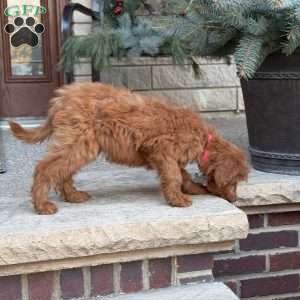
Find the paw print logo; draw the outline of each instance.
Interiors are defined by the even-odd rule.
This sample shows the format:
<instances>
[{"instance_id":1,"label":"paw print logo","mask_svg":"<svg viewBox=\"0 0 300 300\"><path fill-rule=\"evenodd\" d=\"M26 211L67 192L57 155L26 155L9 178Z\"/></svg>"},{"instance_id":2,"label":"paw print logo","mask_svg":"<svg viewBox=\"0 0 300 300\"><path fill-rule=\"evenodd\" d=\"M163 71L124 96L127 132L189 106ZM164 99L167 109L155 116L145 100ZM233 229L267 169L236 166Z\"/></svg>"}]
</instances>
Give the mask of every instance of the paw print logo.
<instances>
[{"instance_id":1,"label":"paw print logo","mask_svg":"<svg viewBox=\"0 0 300 300\"><path fill-rule=\"evenodd\" d=\"M13 24L11 23L6 24L5 29L6 33L10 35L11 45L14 47L18 47L22 45L22 44L26 44L32 47L38 46L40 39L41 35L45 29L43 24L39 23L36 24L36 20L32 17L27 17L25 20L21 17L15 17Z\"/></svg>"}]
</instances>

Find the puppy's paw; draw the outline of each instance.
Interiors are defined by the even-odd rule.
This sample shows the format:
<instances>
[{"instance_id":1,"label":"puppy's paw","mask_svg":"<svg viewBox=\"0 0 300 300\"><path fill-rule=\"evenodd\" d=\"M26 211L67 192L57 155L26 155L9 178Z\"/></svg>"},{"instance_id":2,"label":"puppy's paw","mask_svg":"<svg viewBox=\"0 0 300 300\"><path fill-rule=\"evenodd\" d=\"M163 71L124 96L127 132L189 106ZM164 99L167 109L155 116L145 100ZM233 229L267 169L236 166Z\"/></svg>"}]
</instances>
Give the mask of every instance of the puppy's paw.
<instances>
[{"instance_id":1,"label":"puppy's paw","mask_svg":"<svg viewBox=\"0 0 300 300\"><path fill-rule=\"evenodd\" d=\"M202 185L197 183L191 182L188 183L182 186L182 191L187 194L192 195L202 195L207 194L209 193L207 189Z\"/></svg>"},{"instance_id":2,"label":"puppy's paw","mask_svg":"<svg viewBox=\"0 0 300 300\"><path fill-rule=\"evenodd\" d=\"M88 201L91 197L87 192L81 191L75 191L77 192L69 193L70 194L66 195L65 200L66 202L75 203L80 203Z\"/></svg>"},{"instance_id":3,"label":"puppy's paw","mask_svg":"<svg viewBox=\"0 0 300 300\"><path fill-rule=\"evenodd\" d=\"M181 193L174 193L168 197L168 202L171 206L178 207L188 207L192 205L192 199L188 196Z\"/></svg>"},{"instance_id":4,"label":"puppy's paw","mask_svg":"<svg viewBox=\"0 0 300 300\"><path fill-rule=\"evenodd\" d=\"M48 201L46 202L45 202L35 205L35 210L36 210L38 214L44 215L48 215L55 214L58 210L57 206L53 203L49 201Z\"/></svg>"}]
</instances>

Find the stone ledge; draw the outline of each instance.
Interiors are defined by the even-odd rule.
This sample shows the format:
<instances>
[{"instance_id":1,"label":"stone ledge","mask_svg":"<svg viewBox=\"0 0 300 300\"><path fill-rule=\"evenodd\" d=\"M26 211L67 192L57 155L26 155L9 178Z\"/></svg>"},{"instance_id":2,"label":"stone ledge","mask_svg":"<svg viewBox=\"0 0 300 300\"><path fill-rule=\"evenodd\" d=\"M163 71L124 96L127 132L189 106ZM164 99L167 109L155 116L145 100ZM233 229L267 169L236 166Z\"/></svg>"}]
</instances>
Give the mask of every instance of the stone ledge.
<instances>
[{"instance_id":1,"label":"stone ledge","mask_svg":"<svg viewBox=\"0 0 300 300\"><path fill-rule=\"evenodd\" d=\"M161 65L174 65L174 61L172 57L168 56L160 56L156 57L136 57L130 58L112 59L112 65L117 66L125 66L140 65L144 66ZM195 57L195 61L200 65L215 64L224 64L228 65L227 61L224 59L207 58L203 57ZM187 60L185 60L184 64L187 65L191 65L193 61Z\"/></svg>"},{"instance_id":2,"label":"stone ledge","mask_svg":"<svg viewBox=\"0 0 300 300\"><path fill-rule=\"evenodd\" d=\"M221 283L208 283L206 284L201 284L188 286L184 286L164 289L160 290L155 290L147 292L116 296L114 297L108 296L110 297L87 298L81 300L147 300L155 300L159 299L164 300L238 300L238 297L227 287Z\"/></svg>"},{"instance_id":3,"label":"stone ledge","mask_svg":"<svg viewBox=\"0 0 300 300\"><path fill-rule=\"evenodd\" d=\"M120 257L122 253L131 252L131 256L138 250L141 254L137 259L151 258L151 251L161 252L158 249L176 249L172 252L166 250L163 256L177 255L177 251L182 255L192 253L203 252L203 246L208 251L217 250L216 244L220 243L222 249L231 247L234 240L247 237L248 225L246 214L224 200L210 196L195 197L193 206L185 209L170 207L160 195L157 178L153 173L138 169L122 168L118 167L96 172L86 172L79 175L77 183L80 187L92 193L94 199L87 203L74 205L59 201L60 212L53 216L40 216L33 213L30 203L30 198L1 198L0 227L0 274L13 265L20 264L29 265L33 263L57 261L61 263L65 260L74 258L81 259L95 256L116 255ZM224 248L224 242L230 242ZM72 268L72 263L67 266Z\"/></svg>"},{"instance_id":4,"label":"stone ledge","mask_svg":"<svg viewBox=\"0 0 300 300\"><path fill-rule=\"evenodd\" d=\"M111 61L111 65L114 66L143 66L166 65L175 65L174 61L172 57L168 56L149 57L145 56L145 57L128 57L118 59L116 58L112 58ZM226 59L218 59L206 57L195 57L195 62L200 65L205 65L218 64L229 65ZM89 62L90 64L90 60L86 58L80 58L78 63L84 63ZM180 66L183 65L191 65L193 62L190 60L185 60L183 64L176 64ZM231 64L234 64L234 61L232 60ZM81 25L80 23L77 24Z\"/></svg>"},{"instance_id":5,"label":"stone ledge","mask_svg":"<svg viewBox=\"0 0 300 300\"><path fill-rule=\"evenodd\" d=\"M28 263L21 263L17 264L0 266L0 276L7 276L19 274L27 274L61 270L66 269L79 268L88 266L92 267L94 266L118 263L124 263L134 261L140 261L146 259L155 259L178 256L217 252L227 251L233 248L234 243L232 240L227 242L222 242L199 245L186 245L151 249L122 252L107 254L102 254L90 256L85 256L74 258L69 258L58 260L41 261Z\"/></svg>"},{"instance_id":6,"label":"stone ledge","mask_svg":"<svg viewBox=\"0 0 300 300\"><path fill-rule=\"evenodd\" d=\"M248 180L247 182L242 182L238 185L237 192L238 199L234 204L238 207L252 214L261 211L269 212L276 211L288 211L299 210L300 200L300 176L283 175L263 172L251 169ZM202 182L205 180L199 175L199 171L193 165L189 170L190 174L194 174L195 181Z\"/></svg>"},{"instance_id":7,"label":"stone ledge","mask_svg":"<svg viewBox=\"0 0 300 300\"><path fill-rule=\"evenodd\" d=\"M237 206L242 208L247 207L262 206L271 205L294 204L300 204L300 176L293 176L277 174L268 173L252 170L250 174L248 182L242 183L238 188L238 194L239 200L235 204Z\"/></svg>"}]
</instances>

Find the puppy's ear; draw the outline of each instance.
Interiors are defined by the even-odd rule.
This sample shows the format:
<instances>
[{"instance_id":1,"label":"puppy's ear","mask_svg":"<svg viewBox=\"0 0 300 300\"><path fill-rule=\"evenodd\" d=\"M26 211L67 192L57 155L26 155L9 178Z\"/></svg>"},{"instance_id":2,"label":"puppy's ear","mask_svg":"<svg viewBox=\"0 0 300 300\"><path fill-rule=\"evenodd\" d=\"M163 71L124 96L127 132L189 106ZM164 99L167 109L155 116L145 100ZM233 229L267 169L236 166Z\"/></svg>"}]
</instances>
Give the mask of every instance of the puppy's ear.
<instances>
[{"instance_id":1,"label":"puppy's ear","mask_svg":"<svg viewBox=\"0 0 300 300\"><path fill-rule=\"evenodd\" d=\"M240 168L239 164L237 160L231 158L227 158L222 161L222 163L218 164L214 171L214 177L216 185L220 188L227 186L228 184L235 183L242 179L242 178L238 179L237 176L238 176L240 172Z\"/></svg>"}]
</instances>

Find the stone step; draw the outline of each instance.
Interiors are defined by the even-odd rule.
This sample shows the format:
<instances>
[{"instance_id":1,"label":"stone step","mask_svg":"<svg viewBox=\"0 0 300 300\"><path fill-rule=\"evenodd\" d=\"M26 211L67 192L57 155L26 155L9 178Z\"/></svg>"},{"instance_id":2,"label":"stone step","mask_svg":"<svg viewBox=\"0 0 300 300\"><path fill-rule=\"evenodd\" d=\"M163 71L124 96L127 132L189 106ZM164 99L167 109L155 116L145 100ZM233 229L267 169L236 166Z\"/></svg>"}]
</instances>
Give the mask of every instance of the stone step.
<instances>
[{"instance_id":1,"label":"stone step","mask_svg":"<svg viewBox=\"0 0 300 300\"><path fill-rule=\"evenodd\" d=\"M128 300L190 300L238 300L239 298L227 287L221 283L205 283L207 284L190 285L186 286L176 287L169 288L138 293L125 295L121 295L97 298L87 298L82 300Z\"/></svg>"},{"instance_id":2,"label":"stone step","mask_svg":"<svg viewBox=\"0 0 300 300\"><path fill-rule=\"evenodd\" d=\"M187 208L176 208L169 206L160 193L159 184L156 174L142 169L134 169L123 167L113 167L104 163L100 171L89 171L81 173L76 180L79 189L90 192L93 199L85 203L79 204L72 204L61 201L58 196L53 194L52 198L59 208L58 214L50 216L40 216L33 212L29 196L25 197L1 197L0 226L0 271L4 275L11 275L19 272L26 273L54 270L100 264L105 264L144 259L201 253L206 252L216 252L231 249L235 240L245 238L248 232L248 225L247 216L240 210L223 199L211 196L198 196L194 197L192 206Z\"/></svg>"}]
</instances>

